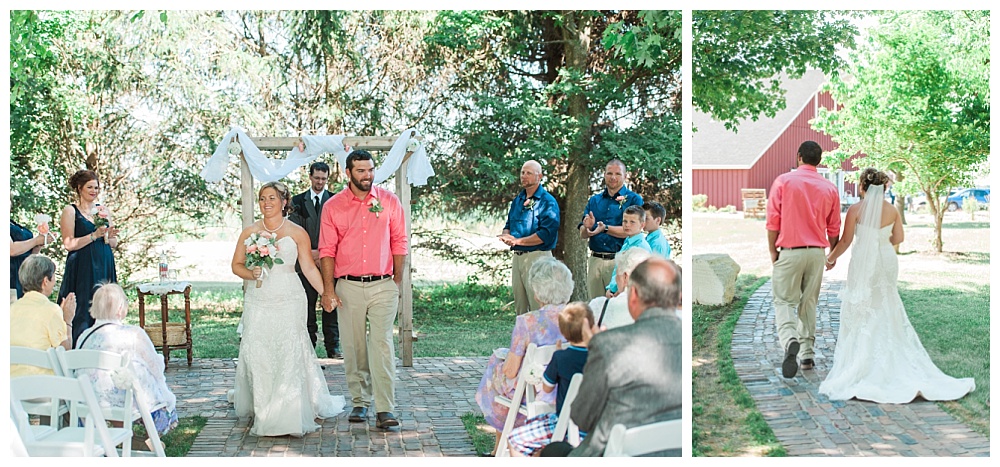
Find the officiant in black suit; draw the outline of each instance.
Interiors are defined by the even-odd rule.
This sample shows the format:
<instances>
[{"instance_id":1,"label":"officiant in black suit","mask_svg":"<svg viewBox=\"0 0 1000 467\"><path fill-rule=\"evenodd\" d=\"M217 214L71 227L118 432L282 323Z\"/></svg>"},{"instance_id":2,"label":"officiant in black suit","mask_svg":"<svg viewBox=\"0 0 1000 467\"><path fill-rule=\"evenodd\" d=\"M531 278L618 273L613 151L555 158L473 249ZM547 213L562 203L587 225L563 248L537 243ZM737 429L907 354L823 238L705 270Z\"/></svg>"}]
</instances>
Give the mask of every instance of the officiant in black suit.
<instances>
[{"instance_id":1,"label":"officiant in black suit","mask_svg":"<svg viewBox=\"0 0 1000 467\"><path fill-rule=\"evenodd\" d=\"M303 227L308 232L311 242L312 256L318 267L319 263L318 245L320 230L320 221L323 204L334 194L326 189L330 171L329 165L323 162L315 162L309 166L310 189L291 198L293 210L289 217L291 221ZM337 309L333 309L330 313L320 310L325 349L328 358L343 358L339 342L339 332L337 318ZM317 341L316 307L318 295L316 290L311 286L297 264L296 268L307 296L307 307L306 314L307 329L314 347Z\"/></svg>"}]
</instances>

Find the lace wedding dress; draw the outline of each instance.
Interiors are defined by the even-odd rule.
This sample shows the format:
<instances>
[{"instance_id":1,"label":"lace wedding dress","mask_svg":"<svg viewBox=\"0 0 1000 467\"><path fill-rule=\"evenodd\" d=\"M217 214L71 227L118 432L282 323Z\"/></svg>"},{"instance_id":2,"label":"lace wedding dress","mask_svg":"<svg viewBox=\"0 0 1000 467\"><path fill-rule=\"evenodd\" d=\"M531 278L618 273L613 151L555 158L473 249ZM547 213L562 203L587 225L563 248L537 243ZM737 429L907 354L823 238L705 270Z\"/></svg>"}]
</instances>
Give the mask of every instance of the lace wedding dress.
<instances>
[{"instance_id":1,"label":"lace wedding dress","mask_svg":"<svg viewBox=\"0 0 1000 467\"><path fill-rule=\"evenodd\" d=\"M316 418L330 418L343 411L345 400L343 396L331 396L307 333L305 314L307 296L295 271L297 255L296 242L290 237L283 237L276 242L279 257L284 263L271 268L259 289L251 286L247 289L244 300L243 327L233 400L237 416L242 417L253 416L253 423L250 433L256 436L302 435L319 429Z\"/></svg>"},{"instance_id":2,"label":"lace wedding dress","mask_svg":"<svg viewBox=\"0 0 1000 467\"><path fill-rule=\"evenodd\" d=\"M834 365L818 390L833 400L861 399L882 403L909 403L918 395L928 400L955 400L974 390L975 384L973 378L954 378L945 374L935 366L909 321L897 289L898 259L889 239L893 225L880 227L884 186L872 184L867 192L854 240L846 285L841 295L841 324L834 355Z\"/></svg>"}]
</instances>

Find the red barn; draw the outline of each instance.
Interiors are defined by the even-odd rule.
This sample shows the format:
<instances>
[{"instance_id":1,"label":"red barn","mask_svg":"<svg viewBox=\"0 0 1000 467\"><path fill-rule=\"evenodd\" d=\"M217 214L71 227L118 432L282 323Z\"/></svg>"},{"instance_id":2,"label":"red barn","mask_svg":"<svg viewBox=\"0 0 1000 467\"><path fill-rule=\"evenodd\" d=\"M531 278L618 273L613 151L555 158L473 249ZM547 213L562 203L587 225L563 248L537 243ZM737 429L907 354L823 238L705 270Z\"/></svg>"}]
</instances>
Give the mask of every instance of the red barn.
<instances>
[{"instance_id":1,"label":"red barn","mask_svg":"<svg viewBox=\"0 0 1000 467\"><path fill-rule=\"evenodd\" d=\"M795 168L797 150L802 141L811 140L817 142L825 152L838 148L838 144L825 134L811 128L808 122L816 115L819 107L833 108L834 101L828 92L820 92L820 87L827 79L821 71L811 70L798 80L785 80L781 86L786 92L786 108L771 118L762 117L756 121L745 120L739 124L737 133L726 129L724 125L704 113L695 111L693 116L692 195L707 194L707 204L720 208L731 205L742 211L741 188L761 188L768 190L776 177ZM841 170L835 173L822 164L818 171L837 185L843 205L849 205L857 200L852 174L856 171L852 163L856 155L843 162Z\"/></svg>"}]
</instances>

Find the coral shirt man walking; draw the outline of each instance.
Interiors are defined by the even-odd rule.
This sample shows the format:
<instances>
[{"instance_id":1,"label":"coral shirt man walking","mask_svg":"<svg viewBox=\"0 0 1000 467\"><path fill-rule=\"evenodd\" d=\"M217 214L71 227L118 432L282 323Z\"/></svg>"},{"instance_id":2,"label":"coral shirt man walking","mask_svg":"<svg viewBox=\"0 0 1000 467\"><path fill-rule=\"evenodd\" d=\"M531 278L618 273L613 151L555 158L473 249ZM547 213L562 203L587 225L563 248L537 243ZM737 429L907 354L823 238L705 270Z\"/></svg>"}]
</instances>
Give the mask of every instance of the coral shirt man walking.
<instances>
[{"instance_id":1,"label":"coral shirt man walking","mask_svg":"<svg viewBox=\"0 0 1000 467\"><path fill-rule=\"evenodd\" d=\"M348 420L352 422L365 422L373 397L376 411L376 427L383 428L398 426L399 422L392 412L395 408L395 352L393 338L393 324L397 314L404 263L408 248L404 214L399 200L392 192L373 185L374 165L371 154L363 150L355 150L347 157L346 166L349 178L349 185L324 204L319 246L324 287L322 302L324 310L339 308L338 319L347 383L353 406ZM366 340L366 320L371 332Z\"/></svg>"},{"instance_id":2,"label":"coral shirt man walking","mask_svg":"<svg viewBox=\"0 0 1000 467\"><path fill-rule=\"evenodd\" d=\"M785 378L793 378L799 369L808 370L813 368L817 304L826 260L825 248L833 248L838 243L841 223L839 194L836 187L816 171L822 157L822 149L816 142L806 141L800 145L797 156L797 169L776 178L772 185L767 206L766 228L768 232L768 242L773 268L772 282L777 333L784 350L782 373Z\"/></svg>"}]
</instances>

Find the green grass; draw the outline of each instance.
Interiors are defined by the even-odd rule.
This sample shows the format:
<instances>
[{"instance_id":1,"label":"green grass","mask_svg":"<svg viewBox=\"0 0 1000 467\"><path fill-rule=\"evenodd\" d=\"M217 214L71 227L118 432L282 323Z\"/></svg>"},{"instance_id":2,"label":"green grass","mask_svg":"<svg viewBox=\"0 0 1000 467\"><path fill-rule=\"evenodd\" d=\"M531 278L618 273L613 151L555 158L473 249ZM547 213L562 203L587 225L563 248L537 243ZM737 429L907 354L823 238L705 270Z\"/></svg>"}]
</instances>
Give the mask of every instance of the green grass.
<instances>
[{"instance_id":1,"label":"green grass","mask_svg":"<svg viewBox=\"0 0 1000 467\"><path fill-rule=\"evenodd\" d=\"M516 316L512 306L506 306L512 296L508 285L487 285L467 282L461 284L436 286L414 289L413 308L414 330L420 336L414 347L414 355L418 357L487 356L496 348L509 346Z\"/></svg>"},{"instance_id":2,"label":"green grass","mask_svg":"<svg viewBox=\"0 0 1000 467\"><path fill-rule=\"evenodd\" d=\"M718 306L693 305L692 320L692 335L695 355L707 355L709 360L714 360L714 368L705 368L713 362L702 365L704 374L717 371L718 377L713 381L699 381L693 386L692 454L696 457L712 455L728 455L748 448L767 456L782 457L786 455L786 451L780 444L758 410L752 397L739 379L732 361L731 350L733 331L749 298L769 278L743 274L739 276L736 285L736 296L730 304Z\"/></svg>"},{"instance_id":3,"label":"green grass","mask_svg":"<svg viewBox=\"0 0 1000 467\"><path fill-rule=\"evenodd\" d=\"M478 456L488 456L492 451L495 445L496 439L494 434L486 430L486 428L492 429L487 423L483 415L478 413L467 413L460 416L467 432L469 433Z\"/></svg>"},{"instance_id":4,"label":"green grass","mask_svg":"<svg viewBox=\"0 0 1000 467\"><path fill-rule=\"evenodd\" d=\"M186 456L198 434L203 429L207 422L207 418L200 416L179 418L177 426L160 439L165 445L165 453L167 457L182 457ZM148 436L143 425L137 423L134 427L135 438L145 440Z\"/></svg>"},{"instance_id":5,"label":"green grass","mask_svg":"<svg viewBox=\"0 0 1000 467\"><path fill-rule=\"evenodd\" d=\"M957 401L938 403L944 409L976 431L988 437L990 433L990 296L989 285L961 283L933 288L926 288L903 282L900 286L900 293L910 321L920 338L923 345L934 362L944 373L954 377L973 377L976 384L976 390Z\"/></svg>"}]
</instances>

